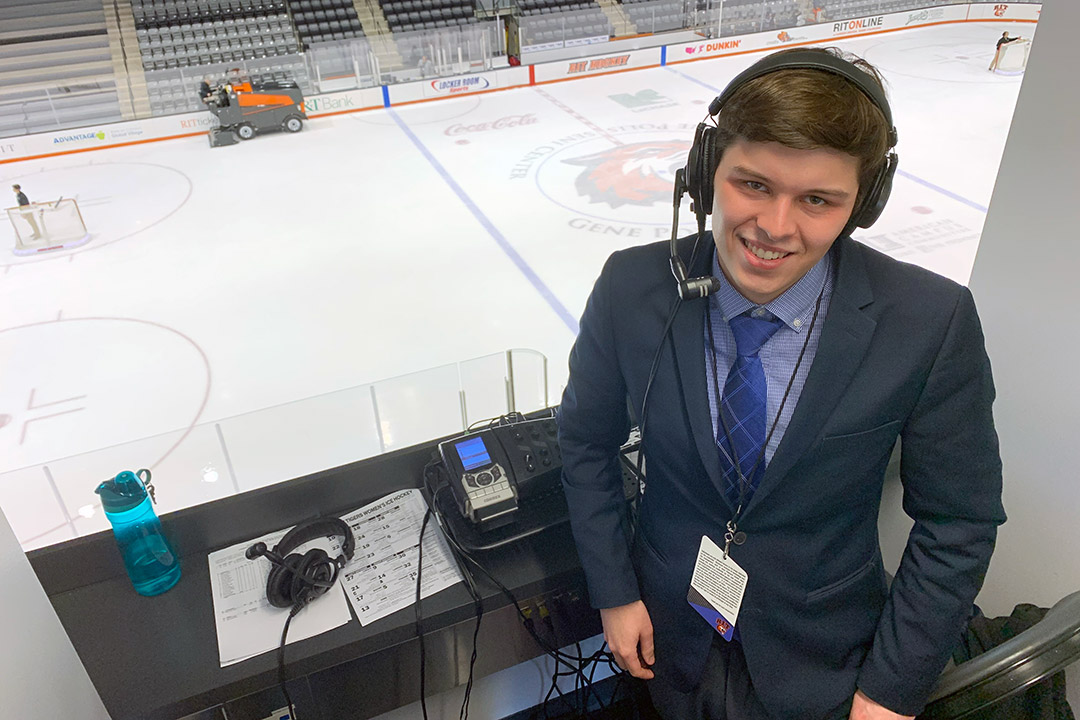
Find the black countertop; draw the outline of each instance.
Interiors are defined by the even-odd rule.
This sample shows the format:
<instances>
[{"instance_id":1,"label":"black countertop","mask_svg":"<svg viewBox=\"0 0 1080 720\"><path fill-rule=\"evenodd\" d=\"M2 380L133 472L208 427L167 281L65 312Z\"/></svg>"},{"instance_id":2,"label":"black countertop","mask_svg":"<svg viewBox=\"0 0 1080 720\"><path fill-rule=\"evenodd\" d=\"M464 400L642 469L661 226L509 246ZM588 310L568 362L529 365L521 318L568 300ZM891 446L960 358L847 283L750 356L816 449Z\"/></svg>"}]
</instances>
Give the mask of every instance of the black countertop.
<instances>
[{"instance_id":1,"label":"black countertop","mask_svg":"<svg viewBox=\"0 0 1080 720\"><path fill-rule=\"evenodd\" d=\"M422 470L434 447L434 443L391 453L163 516L163 528L181 557L183 575L177 586L158 597L137 595L125 574L111 530L28 553L30 560L74 646L113 719L171 720L277 687L276 653L267 653L224 668L219 663L207 553L319 515L342 515L399 489L420 486ZM327 692L325 679L349 664L360 667L364 658L385 664L391 652L416 645L415 610L410 607L363 627L354 618L342 627L287 645L287 678L308 678ZM524 540L480 555L485 567L522 600L571 588L583 596L580 566L567 525L562 525ZM425 636L474 618L473 602L464 585L460 583L422 601ZM476 577L486 613L508 607L509 601L489 581ZM597 631L587 622L579 634ZM370 707L386 708L386 699ZM400 687L393 692L402 700Z\"/></svg>"}]
</instances>

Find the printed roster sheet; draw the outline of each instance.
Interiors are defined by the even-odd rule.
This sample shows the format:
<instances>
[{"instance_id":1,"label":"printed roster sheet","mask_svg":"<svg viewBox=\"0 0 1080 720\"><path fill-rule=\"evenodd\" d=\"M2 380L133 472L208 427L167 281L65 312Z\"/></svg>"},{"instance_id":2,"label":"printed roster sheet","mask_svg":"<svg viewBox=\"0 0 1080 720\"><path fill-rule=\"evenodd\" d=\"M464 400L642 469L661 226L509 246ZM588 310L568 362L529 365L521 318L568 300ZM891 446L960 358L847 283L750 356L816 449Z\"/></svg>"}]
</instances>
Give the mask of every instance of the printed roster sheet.
<instances>
[{"instance_id":1,"label":"printed roster sheet","mask_svg":"<svg viewBox=\"0 0 1080 720\"><path fill-rule=\"evenodd\" d=\"M427 508L419 489L399 491L343 516L355 535L354 556L338 576L343 593L333 588L300 611L289 626L289 643L323 633L350 621L349 604L363 626L415 603L420 530ZM271 549L287 533L285 529L211 553L208 557L220 662L222 668L277 648L289 610L271 607L264 591L271 566L267 558L247 559L244 552L253 544L262 540ZM429 520L424 536L421 597L427 597L462 580L437 523ZM293 551L300 553L319 546L333 558L341 553L341 539L336 536L312 540Z\"/></svg>"}]
</instances>

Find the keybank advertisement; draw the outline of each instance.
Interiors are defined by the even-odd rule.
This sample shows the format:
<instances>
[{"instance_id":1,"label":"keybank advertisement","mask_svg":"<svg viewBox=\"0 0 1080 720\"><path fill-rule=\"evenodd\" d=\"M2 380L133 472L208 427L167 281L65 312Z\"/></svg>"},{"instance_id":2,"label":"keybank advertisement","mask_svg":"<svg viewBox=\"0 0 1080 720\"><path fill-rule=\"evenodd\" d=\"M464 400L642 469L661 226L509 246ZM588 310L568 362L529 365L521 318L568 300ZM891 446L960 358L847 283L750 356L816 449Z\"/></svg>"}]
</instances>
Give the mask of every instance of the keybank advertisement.
<instances>
[{"instance_id":1,"label":"keybank advertisement","mask_svg":"<svg viewBox=\"0 0 1080 720\"><path fill-rule=\"evenodd\" d=\"M328 114L344 113L358 110L383 107L381 88L365 88L328 94L305 97L304 102L305 110L310 118Z\"/></svg>"}]
</instances>

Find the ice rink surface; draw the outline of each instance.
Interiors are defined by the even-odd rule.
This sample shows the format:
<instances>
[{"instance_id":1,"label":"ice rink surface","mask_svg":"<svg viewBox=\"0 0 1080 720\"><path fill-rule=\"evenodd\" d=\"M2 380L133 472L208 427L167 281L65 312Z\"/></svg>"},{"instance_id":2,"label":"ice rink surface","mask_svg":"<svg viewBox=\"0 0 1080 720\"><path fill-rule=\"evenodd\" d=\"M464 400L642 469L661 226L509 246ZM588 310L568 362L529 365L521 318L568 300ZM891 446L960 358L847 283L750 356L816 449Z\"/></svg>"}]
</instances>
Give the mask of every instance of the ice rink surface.
<instances>
[{"instance_id":1,"label":"ice rink surface","mask_svg":"<svg viewBox=\"0 0 1080 720\"><path fill-rule=\"evenodd\" d=\"M0 473L510 348L532 348L548 357L552 401L557 403L579 315L604 260L616 249L667 238L670 226L671 183L709 102L735 74L762 56L757 53L310 121L300 135L270 134L236 146L211 150L203 136L1 166L4 189L18 181L33 201L76 196L93 240L81 248L38 257L15 257L12 227L0 232L0 422ZM891 202L877 225L854 236L877 248L965 283L970 272L1021 81L987 72L1000 22L924 28L838 42L878 66L887 79L899 138L899 170ZM0 502L23 542L65 522L54 506L35 520L38 493L24 472L0 476ZM692 216L684 204L685 231L692 230ZM1030 37L1033 25L1007 29ZM91 491L99 476L81 480Z\"/></svg>"}]
</instances>

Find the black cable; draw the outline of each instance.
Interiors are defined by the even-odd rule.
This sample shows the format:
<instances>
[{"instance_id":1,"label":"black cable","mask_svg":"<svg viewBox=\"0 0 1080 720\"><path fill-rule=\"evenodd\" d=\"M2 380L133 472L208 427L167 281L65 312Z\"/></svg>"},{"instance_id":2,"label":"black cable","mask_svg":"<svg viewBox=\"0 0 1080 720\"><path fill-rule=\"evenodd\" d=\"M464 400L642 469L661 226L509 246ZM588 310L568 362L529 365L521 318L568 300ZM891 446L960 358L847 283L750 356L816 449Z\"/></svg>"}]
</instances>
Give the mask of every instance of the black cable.
<instances>
[{"instance_id":1,"label":"black cable","mask_svg":"<svg viewBox=\"0 0 1080 720\"><path fill-rule=\"evenodd\" d=\"M535 629L532 618L524 612L515 595L459 544L447 522L443 519L438 498L449 486L445 483L432 488L432 476L438 463L433 459L423 469L423 481L430 498L429 509L424 521L433 513L468 584L473 587L472 573L468 569L469 563L482 572L512 603L523 625L541 649L556 662L556 676L573 675L584 681L584 672L588 664L597 662L601 655L599 651L588 658L572 655L552 646L545 642ZM477 592L473 600L478 606L478 624L474 632L474 642L473 655L470 662L470 677L466 690L471 693L472 670L476 655L476 642L482 610ZM601 707L606 706L593 687L586 680L585 685ZM516 413L491 421L498 422L506 418L521 415ZM568 668L568 672L558 672L559 664ZM467 705L463 703L463 718L467 716ZM556 691L562 696L562 690L556 687Z\"/></svg>"},{"instance_id":2,"label":"black cable","mask_svg":"<svg viewBox=\"0 0 1080 720\"><path fill-rule=\"evenodd\" d=\"M477 650L478 638L483 616L483 605L472 576L455 556L455 561L459 566L468 591L473 600L476 616L473 638L473 645L470 658L468 678L459 715L460 720L467 720L474 680L474 670L478 654ZM424 647L422 635L420 601L422 564L422 548L423 534L428 521L434 512L438 523L441 527L445 525L440 518L435 496L430 486L431 473L434 469L434 463L430 460L423 469L423 478L424 486L432 500L422 524L420 536L420 566L417 572L417 632L421 647L421 690L423 694L425 669ZM422 701L422 708L426 714L426 709Z\"/></svg>"},{"instance_id":3,"label":"black cable","mask_svg":"<svg viewBox=\"0 0 1080 720\"><path fill-rule=\"evenodd\" d=\"M646 420L648 412L648 399L658 367L664 345L669 336L669 332L682 301L681 297L677 293L660 339L655 350L643 396L641 417L638 424L639 432L639 439L638 456L636 466L636 476L640 483L644 453ZM698 214L698 232L691 255L689 267L693 268L696 264L697 259L704 233L704 215ZM673 227L673 233L677 230Z\"/></svg>"},{"instance_id":4,"label":"black cable","mask_svg":"<svg viewBox=\"0 0 1080 720\"><path fill-rule=\"evenodd\" d=\"M288 706L290 719L295 719L296 715L293 704L285 683L285 649L287 634L292 620L307 604L303 601L299 601L293 605L285 622L282 633L277 655L278 663L278 671L279 685Z\"/></svg>"},{"instance_id":5,"label":"black cable","mask_svg":"<svg viewBox=\"0 0 1080 720\"><path fill-rule=\"evenodd\" d=\"M425 666L425 646L422 628L421 589L421 583L423 552L423 536L432 513L430 505L423 518L418 545L418 559L415 601L415 619L416 631L419 643L420 657L420 701L424 720L428 719L426 704L425 683L426 679Z\"/></svg>"},{"instance_id":6,"label":"black cable","mask_svg":"<svg viewBox=\"0 0 1080 720\"><path fill-rule=\"evenodd\" d=\"M579 656L573 656L547 644L536 631L532 619L523 611L519 602L512 592L499 581L485 568L457 543L450 533L446 533L447 540L458 553L483 573L502 593L508 597L515 608L525 628L544 652L555 660L557 665L562 664L575 673L582 673L581 664L587 660ZM594 689L589 688L590 692L601 702ZM579 664L575 668L574 662Z\"/></svg>"}]
</instances>

